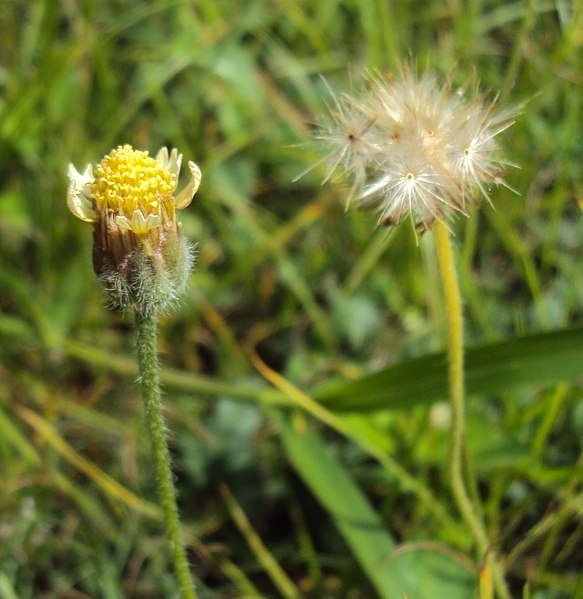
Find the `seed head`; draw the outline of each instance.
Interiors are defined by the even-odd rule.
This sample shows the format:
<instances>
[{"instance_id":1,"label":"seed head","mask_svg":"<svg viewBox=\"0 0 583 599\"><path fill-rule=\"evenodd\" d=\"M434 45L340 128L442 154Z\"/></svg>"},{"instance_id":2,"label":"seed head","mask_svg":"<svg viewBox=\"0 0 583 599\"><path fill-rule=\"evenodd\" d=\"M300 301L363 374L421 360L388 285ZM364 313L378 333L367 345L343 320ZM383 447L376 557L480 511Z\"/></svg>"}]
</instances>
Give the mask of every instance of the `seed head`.
<instances>
[{"instance_id":1,"label":"seed head","mask_svg":"<svg viewBox=\"0 0 583 599\"><path fill-rule=\"evenodd\" d=\"M329 165L325 181L338 169L353 182L348 201L355 200L357 207L371 207L378 212L380 224L396 225L409 216L418 231L430 229L436 219L447 220L456 214L467 214L467 202L478 203L481 196L489 200L488 190L491 184L506 184L502 178L504 166L514 166L499 157L498 135L512 125L516 111L499 111L494 100L488 103L475 89L469 98L463 91L453 92L450 80L440 81L429 72L419 76L404 65L398 79L377 75L369 77L366 91L356 94L333 95L329 119L317 130L315 137L329 148L325 158Z\"/></svg>"},{"instance_id":2,"label":"seed head","mask_svg":"<svg viewBox=\"0 0 583 599\"><path fill-rule=\"evenodd\" d=\"M199 168L192 162L188 163L191 175L188 185L174 197L183 156L175 149L169 154L167 148L162 148L155 158L126 144L111 151L96 167L94 176L92 165L88 165L82 173L77 172L73 165L69 166L68 206L75 216L94 225L93 265L96 273L108 293L112 305L124 309L130 308L145 313L165 309L183 292L194 258L193 249L183 237L175 212L188 206L199 187L201 176Z\"/></svg>"}]
</instances>

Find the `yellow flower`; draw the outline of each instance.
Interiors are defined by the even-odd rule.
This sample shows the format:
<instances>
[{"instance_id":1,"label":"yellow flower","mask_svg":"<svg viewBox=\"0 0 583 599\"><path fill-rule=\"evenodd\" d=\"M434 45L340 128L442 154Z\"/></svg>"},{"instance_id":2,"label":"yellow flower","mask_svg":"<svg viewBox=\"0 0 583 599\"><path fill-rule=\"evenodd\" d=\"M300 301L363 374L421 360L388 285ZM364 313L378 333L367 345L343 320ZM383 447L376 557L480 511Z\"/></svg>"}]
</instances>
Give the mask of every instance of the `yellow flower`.
<instances>
[{"instance_id":1,"label":"yellow flower","mask_svg":"<svg viewBox=\"0 0 583 599\"><path fill-rule=\"evenodd\" d=\"M197 165L192 162L187 163L192 175L189 183L174 199L173 194L176 189L183 155L173 149L170 155L164 146L154 159L146 152L135 150L128 144L115 149L97 165L95 177L92 165L87 165L83 173L79 173L71 163L69 167L69 176L70 182L67 201L69 207L75 216L87 222L95 222L101 219L115 222L124 229L139 235L147 233L151 229L175 221L175 210L186 208L190 203L200 184L201 172Z\"/></svg>"},{"instance_id":2,"label":"yellow flower","mask_svg":"<svg viewBox=\"0 0 583 599\"><path fill-rule=\"evenodd\" d=\"M129 144L113 149L94 169L89 164L81 174L70 164L67 203L72 213L82 220L94 224L93 262L96 273L108 291L113 304L123 308L130 307L145 311L162 308L174 300L183 289L193 261L193 253L188 243L183 240L175 212L188 206L200 185L201 173L197 165L189 161L190 179L187 185L175 196L183 156L173 149L170 154L164 146L153 159L147 152L133 149Z\"/></svg>"}]
</instances>

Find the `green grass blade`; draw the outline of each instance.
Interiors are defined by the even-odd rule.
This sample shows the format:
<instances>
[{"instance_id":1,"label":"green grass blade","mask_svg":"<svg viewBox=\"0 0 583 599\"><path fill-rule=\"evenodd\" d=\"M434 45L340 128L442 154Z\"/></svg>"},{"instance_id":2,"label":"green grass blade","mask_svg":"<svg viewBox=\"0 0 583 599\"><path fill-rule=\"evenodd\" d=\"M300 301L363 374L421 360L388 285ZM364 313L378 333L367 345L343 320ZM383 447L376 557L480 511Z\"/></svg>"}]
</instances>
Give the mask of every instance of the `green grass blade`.
<instances>
[{"instance_id":1,"label":"green grass blade","mask_svg":"<svg viewBox=\"0 0 583 599\"><path fill-rule=\"evenodd\" d=\"M7 575L3 573L0 573L0 599L18 599L18 596Z\"/></svg>"},{"instance_id":2,"label":"green grass blade","mask_svg":"<svg viewBox=\"0 0 583 599\"><path fill-rule=\"evenodd\" d=\"M447 597L451 599L465 599L471 595L472 581L465 568L442 552L427 548L395 551L397 546L384 524L365 496L348 474L331 455L312 430L302 433L297 432L287 421L280 417L280 430L287 455L297 472L333 520L359 564L382 599L403 599L404 595L417 599L433 599L437 597Z\"/></svg>"},{"instance_id":3,"label":"green grass blade","mask_svg":"<svg viewBox=\"0 0 583 599\"><path fill-rule=\"evenodd\" d=\"M381 596L386 599L402 599L404 594L389 590L393 584L399 584L403 581L392 581L387 570L383 564L394 549L396 544L384 527L382 522L365 497L348 475L334 460L312 431L301 435L282 419L281 430L286 452L297 472L331 516L361 566Z\"/></svg>"},{"instance_id":4,"label":"green grass blade","mask_svg":"<svg viewBox=\"0 0 583 599\"><path fill-rule=\"evenodd\" d=\"M583 375L583 326L521 337L468 349L466 353L466 383L468 396L507 393L521 387L540 387L574 380ZM447 362L445 353L440 352L404 362L351 382L336 382L327 384L311 392L314 398L333 410L345 410L368 411L391 408L405 408L447 399Z\"/></svg>"}]
</instances>

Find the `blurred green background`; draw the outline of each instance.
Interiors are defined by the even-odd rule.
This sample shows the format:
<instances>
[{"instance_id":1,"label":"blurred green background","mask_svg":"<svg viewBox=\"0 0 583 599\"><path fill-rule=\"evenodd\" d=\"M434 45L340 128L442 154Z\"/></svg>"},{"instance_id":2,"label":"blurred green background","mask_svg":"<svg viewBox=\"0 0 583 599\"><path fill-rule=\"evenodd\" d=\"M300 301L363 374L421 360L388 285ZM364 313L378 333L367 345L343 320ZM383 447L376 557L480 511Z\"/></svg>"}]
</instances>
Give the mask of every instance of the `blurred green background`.
<instances>
[{"instance_id":1,"label":"blurred green background","mask_svg":"<svg viewBox=\"0 0 583 599\"><path fill-rule=\"evenodd\" d=\"M321 156L310 140L311 124L326 112L329 93L320 75L337 91L360 85L365 70L396 71L404 59L446 75L455 67L455 84L476 79L504 105L525 104L516 124L502 138L507 158L521 166L506 175L519 196L504 188L493 190L493 203L452 225L465 302L469 399L469 449L475 476L473 487L516 597L544 599L583 597L582 461L583 275L581 247L583 187L583 3L579 0L399 2L395 0L210 0L133 2L128 0L1 0L0 19L0 599L175 597L176 591L158 509L134 361L131 317L104 309L105 299L91 268L91 227L70 215L65 205L68 163L80 169L124 142L155 153L162 144L177 148L203 170L203 184L191 207L181 214L186 235L198 244L199 260L183 304L161 323L161 354L167 418L189 554L202 597L289 597L451 599L477 597L477 557L451 501L444 473L447 419L444 350L445 325L432 235L417 243L410 227L376 230L374 214L343 211L346 188L336 181L322 186L323 165L293 184L292 180ZM271 386L277 372L295 387L288 394ZM262 542L258 549L238 507ZM321 411L301 392L321 401ZM253 348L264 363L249 360Z\"/></svg>"}]
</instances>

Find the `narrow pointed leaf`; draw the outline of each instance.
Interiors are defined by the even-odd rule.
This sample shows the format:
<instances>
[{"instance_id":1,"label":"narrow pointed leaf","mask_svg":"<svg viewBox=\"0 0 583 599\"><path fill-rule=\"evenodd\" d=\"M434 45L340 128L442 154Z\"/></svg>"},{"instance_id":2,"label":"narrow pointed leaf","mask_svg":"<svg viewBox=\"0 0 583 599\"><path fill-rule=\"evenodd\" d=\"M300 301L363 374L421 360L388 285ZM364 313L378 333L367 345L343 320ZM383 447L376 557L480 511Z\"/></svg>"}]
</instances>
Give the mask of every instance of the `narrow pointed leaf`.
<instances>
[{"instance_id":1,"label":"narrow pointed leaf","mask_svg":"<svg viewBox=\"0 0 583 599\"><path fill-rule=\"evenodd\" d=\"M349 474L332 456L313 430L300 433L283 418L278 418L284 446L288 457L301 478L330 516L379 596L383 599L403 599L404 595L417 599L434 599L441 596L450 599L465 599L472 596L472 577L464 566L444 553L433 549L406 549L397 546L377 512L373 509L365 495L354 482Z\"/></svg>"},{"instance_id":2,"label":"narrow pointed leaf","mask_svg":"<svg viewBox=\"0 0 583 599\"><path fill-rule=\"evenodd\" d=\"M583 326L516 338L468 349L465 358L465 376L468 395L484 395L508 392L519 387L542 387L575 380L583 376ZM369 411L391 408L407 408L422 404L427 404L447 398L447 359L445 353L440 352L400 363L354 381L331 382L311 392L312 396L330 409L352 411Z\"/></svg>"}]
</instances>

